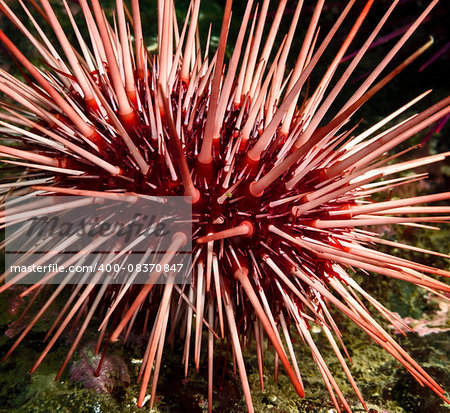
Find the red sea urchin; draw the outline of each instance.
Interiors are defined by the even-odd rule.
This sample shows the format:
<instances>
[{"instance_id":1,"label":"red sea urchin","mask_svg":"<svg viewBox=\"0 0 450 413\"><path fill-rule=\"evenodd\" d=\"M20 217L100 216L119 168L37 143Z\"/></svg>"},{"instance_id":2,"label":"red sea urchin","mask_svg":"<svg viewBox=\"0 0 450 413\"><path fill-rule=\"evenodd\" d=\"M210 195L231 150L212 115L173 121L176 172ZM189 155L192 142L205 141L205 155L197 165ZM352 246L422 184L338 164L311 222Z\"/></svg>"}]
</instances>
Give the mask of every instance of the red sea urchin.
<instances>
[{"instance_id":1,"label":"red sea urchin","mask_svg":"<svg viewBox=\"0 0 450 413\"><path fill-rule=\"evenodd\" d=\"M290 337L294 329L310 349L336 409L351 411L309 331L311 323L319 323L363 406L367 407L342 354L346 350L331 312L336 308L359 326L392 355L420 382L448 402L440 386L390 337L364 306L363 300L375 307L391 324L400 325L402 321L358 285L346 271L352 267L413 283L435 294L450 291L449 286L426 275L449 276L449 272L379 252L374 246L381 244L432 254L438 253L383 239L362 226L401 224L416 226L449 220L450 207L417 205L450 199L450 192L372 203L370 195L424 178L423 174L395 177L390 176L444 159L447 153L392 163L406 151L386 157L386 153L450 112L450 98L443 99L429 108L381 132L381 128L429 93L425 92L367 130L355 136L349 119L361 106L430 45L430 41L379 80L384 69L438 2L432 1L342 107L331 109L334 101L399 1L393 1L341 76L336 70L371 8L373 0L367 1L317 86L306 87L323 54L356 1L349 1L328 33L319 37L319 21L325 0L317 0L292 72L284 75L304 1L298 1L288 31L275 55L273 47L287 0L279 2L271 25L266 31L269 0L258 4L248 1L230 60L225 60L232 1L227 0L217 49L211 57L208 40L202 53L196 29L201 0L192 0L180 33L172 1L158 1L158 55L149 55L144 43L138 0L131 0L131 14L122 0L118 0L114 24L107 21L98 0L79 0L89 36L83 39L67 4L63 3L79 44L70 44L48 0L33 5L55 32L61 51L55 49L35 19L31 19L39 39L15 16L4 0L0 0L0 9L34 45L46 65L41 69L31 63L0 29L0 40L24 71L24 82L0 70L1 124L10 145L0 145L3 162L24 167L21 178L1 186L29 198L59 195L82 195L121 200L144 196L189 196L192 203L192 233L193 245L192 284L78 285L50 333L55 333L31 371L35 370L68 324L85 318L58 376L65 368L94 313L102 321L97 351L108 340L125 339L141 318L148 343L140 373L141 387L137 405L142 406L153 371L150 402L153 406L166 336L179 331L186 337L183 358L187 375L191 354L198 370L203 346L207 346L209 411L212 410L214 346L216 338L230 343L250 413L253 409L241 344L249 334L255 338L260 378L263 386L263 345L267 336L299 396L304 397L303 384ZM12 352L67 284L60 284L5 357ZM32 210L12 209L8 218L17 223L34 213L35 203ZM38 282L21 295L34 291L33 300L43 291ZM25 276L27 271L15 276L13 281ZM331 111L335 117L323 122ZM296 106L302 94L303 104Z\"/></svg>"}]
</instances>

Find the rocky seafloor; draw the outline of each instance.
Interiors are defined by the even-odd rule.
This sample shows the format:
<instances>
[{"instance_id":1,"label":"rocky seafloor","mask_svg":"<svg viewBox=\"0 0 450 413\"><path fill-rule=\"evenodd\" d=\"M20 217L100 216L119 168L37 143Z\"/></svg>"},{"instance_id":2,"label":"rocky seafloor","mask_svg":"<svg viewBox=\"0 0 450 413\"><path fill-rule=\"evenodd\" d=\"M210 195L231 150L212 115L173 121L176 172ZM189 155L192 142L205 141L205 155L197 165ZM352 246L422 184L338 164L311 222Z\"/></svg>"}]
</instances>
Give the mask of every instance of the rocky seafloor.
<instances>
[{"instance_id":1,"label":"rocky seafloor","mask_svg":"<svg viewBox=\"0 0 450 413\"><path fill-rule=\"evenodd\" d=\"M135 404L138 392L137 377L146 342L138 335L131 338L129 346L114 344L109 349L99 376L94 377L99 357L94 355L96 332L94 326L88 331L60 380L54 380L74 336L69 330L63 340L59 341L33 375L28 373L43 348L42 340L55 315L54 309L32 331L11 356L0 365L0 412L17 413L46 412L148 412L148 405L139 410ZM340 316L335 315L353 363L351 370L372 413L441 413L450 412L450 406L446 405L430 390L422 387L387 353L369 340L364 333ZM450 389L449 369L450 335L448 328L448 304L443 300L430 297L423 291L400 282L373 278L361 281L376 297L384 296L384 303L403 317L407 323L419 331L403 335L384 324L406 350L446 389ZM260 389L257 361L254 349L245 353L255 412L283 413L304 412L330 413L335 411L318 370L312 360L309 350L297 339L294 344L306 391L305 399L298 398L281 367L276 383L273 376L273 351L265 351L264 391ZM202 367L197 374L192 367L186 380L180 358L182 344L175 341L174 348L166 344L154 412L207 412L207 371ZM246 411L238 375L234 373L231 361L225 364L219 360L217 366L213 403L214 410L226 413ZM0 355L4 355L26 323L26 319L19 324L11 322L26 304L17 299L15 288L0 300ZM312 327L317 344L343 392L355 412L363 411L335 356L320 333L320 327Z\"/></svg>"}]
</instances>

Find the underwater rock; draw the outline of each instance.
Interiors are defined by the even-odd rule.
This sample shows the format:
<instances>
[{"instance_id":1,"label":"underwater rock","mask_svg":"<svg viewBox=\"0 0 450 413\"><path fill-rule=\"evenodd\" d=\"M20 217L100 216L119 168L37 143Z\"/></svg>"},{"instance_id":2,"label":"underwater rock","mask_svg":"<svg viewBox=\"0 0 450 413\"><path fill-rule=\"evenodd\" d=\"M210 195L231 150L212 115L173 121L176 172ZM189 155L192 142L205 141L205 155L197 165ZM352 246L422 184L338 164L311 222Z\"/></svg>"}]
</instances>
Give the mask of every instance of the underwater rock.
<instances>
[{"instance_id":1,"label":"underwater rock","mask_svg":"<svg viewBox=\"0 0 450 413\"><path fill-rule=\"evenodd\" d=\"M70 368L70 381L80 383L87 389L91 389L101 393L106 393L111 394L120 391L129 386L130 382L130 377L126 361L118 355L105 353L98 375L96 373L101 358L101 354L95 354L93 345L86 345L80 352L80 359L72 364Z\"/></svg>"}]
</instances>

